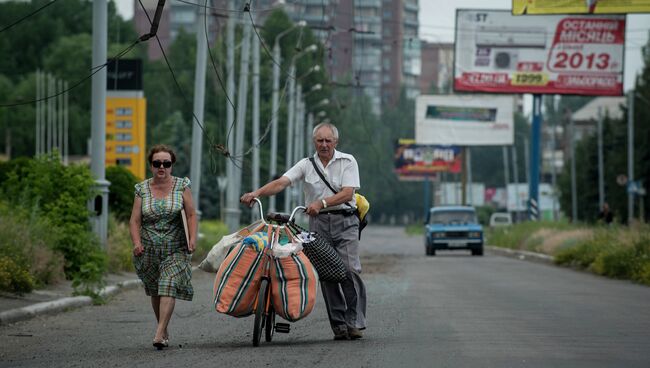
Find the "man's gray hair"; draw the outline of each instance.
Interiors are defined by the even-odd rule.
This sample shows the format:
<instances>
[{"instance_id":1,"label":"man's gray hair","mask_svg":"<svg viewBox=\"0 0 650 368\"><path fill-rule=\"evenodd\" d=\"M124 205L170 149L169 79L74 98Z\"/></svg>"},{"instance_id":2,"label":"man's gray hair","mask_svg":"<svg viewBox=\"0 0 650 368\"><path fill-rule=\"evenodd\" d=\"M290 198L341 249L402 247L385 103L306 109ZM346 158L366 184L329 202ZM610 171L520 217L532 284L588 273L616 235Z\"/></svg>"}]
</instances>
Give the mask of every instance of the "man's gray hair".
<instances>
[{"instance_id":1,"label":"man's gray hair","mask_svg":"<svg viewBox=\"0 0 650 368\"><path fill-rule=\"evenodd\" d=\"M313 129L312 134L312 138L314 138L318 130L323 127L327 127L330 128L333 133L335 139L338 140L339 136L338 130L335 125L334 125L330 123L318 123Z\"/></svg>"}]
</instances>

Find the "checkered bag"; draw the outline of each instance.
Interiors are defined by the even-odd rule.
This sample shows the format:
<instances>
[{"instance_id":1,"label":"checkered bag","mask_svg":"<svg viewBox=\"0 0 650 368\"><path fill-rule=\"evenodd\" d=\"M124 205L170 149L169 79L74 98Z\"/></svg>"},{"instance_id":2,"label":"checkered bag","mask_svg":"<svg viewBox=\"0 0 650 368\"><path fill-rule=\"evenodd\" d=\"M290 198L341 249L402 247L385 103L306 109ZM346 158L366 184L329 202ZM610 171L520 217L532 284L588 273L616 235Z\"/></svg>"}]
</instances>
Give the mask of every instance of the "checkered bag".
<instances>
[{"instance_id":1,"label":"checkered bag","mask_svg":"<svg viewBox=\"0 0 650 368\"><path fill-rule=\"evenodd\" d=\"M294 223L289 223L288 226L295 234L308 233L311 235L310 240L303 242L303 251L310 261L316 270L321 281L341 282L347 279L347 269L341 258L329 242L317 233L309 232L298 225Z\"/></svg>"}]
</instances>

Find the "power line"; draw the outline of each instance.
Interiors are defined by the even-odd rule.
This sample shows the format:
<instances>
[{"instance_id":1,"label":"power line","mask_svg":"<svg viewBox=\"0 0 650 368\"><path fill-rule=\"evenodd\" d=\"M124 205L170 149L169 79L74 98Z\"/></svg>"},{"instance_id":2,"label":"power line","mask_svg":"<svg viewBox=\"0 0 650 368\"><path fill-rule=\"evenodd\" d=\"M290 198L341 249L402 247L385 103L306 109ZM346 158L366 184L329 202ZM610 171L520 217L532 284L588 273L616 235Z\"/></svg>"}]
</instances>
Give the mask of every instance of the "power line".
<instances>
[{"instance_id":1,"label":"power line","mask_svg":"<svg viewBox=\"0 0 650 368\"><path fill-rule=\"evenodd\" d=\"M27 19L53 4L59 0L52 0L39 8L14 22L7 26L1 29L0 28L0 33L10 29L11 28Z\"/></svg>"}]
</instances>

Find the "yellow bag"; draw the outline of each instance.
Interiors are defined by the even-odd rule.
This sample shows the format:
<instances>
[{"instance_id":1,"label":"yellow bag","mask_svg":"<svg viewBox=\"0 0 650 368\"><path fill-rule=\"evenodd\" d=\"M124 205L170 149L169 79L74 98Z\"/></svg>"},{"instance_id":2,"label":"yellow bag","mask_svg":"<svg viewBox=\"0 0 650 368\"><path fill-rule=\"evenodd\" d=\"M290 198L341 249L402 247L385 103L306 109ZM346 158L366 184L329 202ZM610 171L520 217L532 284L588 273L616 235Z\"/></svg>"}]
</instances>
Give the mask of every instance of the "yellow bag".
<instances>
[{"instance_id":1,"label":"yellow bag","mask_svg":"<svg viewBox=\"0 0 650 368\"><path fill-rule=\"evenodd\" d=\"M366 215L369 211L370 205L367 199L362 195L358 193L355 193L355 195L357 210L359 213L359 218L360 220L364 220Z\"/></svg>"}]
</instances>

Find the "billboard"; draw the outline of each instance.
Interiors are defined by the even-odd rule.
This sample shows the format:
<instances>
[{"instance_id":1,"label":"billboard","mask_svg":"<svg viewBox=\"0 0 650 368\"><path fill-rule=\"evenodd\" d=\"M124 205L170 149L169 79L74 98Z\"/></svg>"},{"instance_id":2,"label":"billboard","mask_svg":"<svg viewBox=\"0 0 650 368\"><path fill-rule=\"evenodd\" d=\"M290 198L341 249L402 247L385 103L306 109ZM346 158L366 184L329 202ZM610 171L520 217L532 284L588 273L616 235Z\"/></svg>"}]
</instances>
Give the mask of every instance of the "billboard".
<instances>
[{"instance_id":1,"label":"billboard","mask_svg":"<svg viewBox=\"0 0 650 368\"><path fill-rule=\"evenodd\" d=\"M465 146L480 145L509 145L513 144L514 128L513 116L514 104L514 96L480 95L419 95L416 100L416 115L415 140L419 144L458 145Z\"/></svg>"},{"instance_id":2,"label":"billboard","mask_svg":"<svg viewBox=\"0 0 650 368\"><path fill-rule=\"evenodd\" d=\"M462 163L461 148L457 146L427 145L416 144L415 140L411 139L400 139L397 143L394 158L395 167L394 172L398 175L401 180L419 180L428 177L433 177L439 172L445 172L458 173L461 171Z\"/></svg>"},{"instance_id":3,"label":"billboard","mask_svg":"<svg viewBox=\"0 0 650 368\"><path fill-rule=\"evenodd\" d=\"M533 17L514 17L509 11L489 10L457 10L454 73L454 90L466 92L558 94L617 96L623 94L623 77L625 30L625 15L553 15Z\"/></svg>"},{"instance_id":4,"label":"billboard","mask_svg":"<svg viewBox=\"0 0 650 368\"><path fill-rule=\"evenodd\" d=\"M637 13L646 13L650 12L650 0L627 0L623 1L619 0L512 0L512 15L537 14L614 14Z\"/></svg>"}]
</instances>

